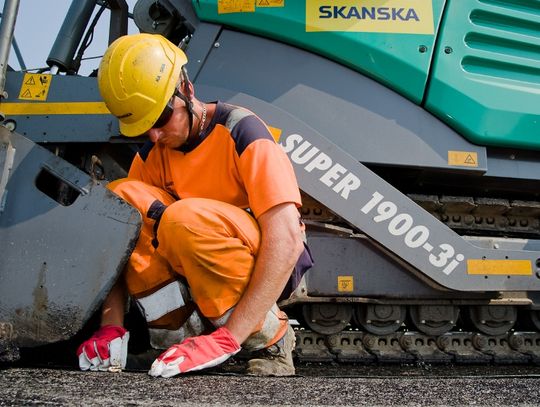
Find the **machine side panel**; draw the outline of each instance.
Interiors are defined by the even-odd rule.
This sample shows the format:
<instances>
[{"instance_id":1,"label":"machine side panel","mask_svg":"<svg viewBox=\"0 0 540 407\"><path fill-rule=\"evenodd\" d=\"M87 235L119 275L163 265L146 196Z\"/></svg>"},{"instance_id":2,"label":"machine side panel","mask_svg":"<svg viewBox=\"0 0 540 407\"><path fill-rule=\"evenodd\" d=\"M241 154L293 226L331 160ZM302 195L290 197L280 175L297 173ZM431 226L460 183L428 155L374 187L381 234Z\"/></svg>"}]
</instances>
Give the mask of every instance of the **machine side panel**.
<instances>
[{"instance_id":1,"label":"machine side panel","mask_svg":"<svg viewBox=\"0 0 540 407\"><path fill-rule=\"evenodd\" d=\"M135 245L140 225L140 215L136 210L116 197L101 184L90 179L87 175L48 151L19 135L0 128L0 138L15 149L15 159L4 193L4 204L0 213L0 246L3 252L0 264L0 322L11 324L14 330L14 342L19 346L32 346L67 339L80 330L101 303L117 278ZM71 195L71 200L60 203L40 188L56 188Z\"/></svg>"},{"instance_id":2,"label":"machine side panel","mask_svg":"<svg viewBox=\"0 0 540 407\"><path fill-rule=\"evenodd\" d=\"M460 1L448 1L433 65L433 71L427 93L426 108L472 141L481 145L510 146L527 149L540 149L540 51L540 4L536 1L488 1L480 0Z\"/></svg>"},{"instance_id":3,"label":"machine side panel","mask_svg":"<svg viewBox=\"0 0 540 407\"><path fill-rule=\"evenodd\" d=\"M486 152L484 147L472 144L420 107L375 81L339 64L309 52L266 39L224 29L217 40L219 47L212 48L196 78L196 84L225 88L254 96L286 111L326 136L361 162L413 167L424 169L428 167L449 171L469 172L479 174L486 172ZM453 160L451 153L460 153L461 160ZM197 93L210 99L216 96ZM194 47L190 47L188 53L198 51Z\"/></svg>"},{"instance_id":4,"label":"machine side panel","mask_svg":"<svg viewBox=\"0 0 540 407\"><path fill-rule=\"evenodd\" d=\"M540 250L499 250L482 248L469 243L414 202L359 162L355 158L310 127L275 106L241 93L232 93L219 88L207 88L199 85L199 92L204 95L213 95L227 102L244 106L256 112L281 133L280 142L293 164L301 189L400 259L436 285L459 291L508 291L540 289Z\"/></svg>"},{"instance_id":5,"label":"machine side panel","mask_svg":"<svg viewBox=\"0 0 540 407\"><path fill-rule=\"evenodd\" d=\"M196 86L200 99L220 99L248 107L263 117L268 124L281 130L281 143L292 160L302 190L439 285L456 290L473 291L498 291L532 289L540 284L535 274L540 266L540 254L536 251L515 251L482 249L470 244L360 162L365 160L396 165L410 165L433 166L434 158L446 170L478 172L481 167L469 166L454 167L442 162L441 149L445 149L445 159L449 157L448 145L466 141L409 101L348 69L309 53L268 40L224 30L218 39L220 46L212 50L197 77ZM478 147L475 155L482 164L486 163L485 149ZM282 73L277 82L268 80L275 77L275 72ZM507 273L500 272L500 265L507 268ZM467 144L465 151L476 148ZM274 55L269 61L267 55ZM425 135L428 141L418 135ZM384 131L376 132L379 127Z\"/></svg>"},{"instance_id":6,"label":"machine side panel","mask_svg":"<svg viewBox=\"0 0 540 407\"><path fill-rule=\"evenodd\" d=\"M306 283L307 295L318 297L360 297L381 298L398 300L441 299L450 299L471 298L471 293L441 290L436 289L424 283L371 243L365 238L338 237L327 234L308 233L308 242L316 264L306 273ZM473 298L490 298L482 294ZM348 284L339 284L344 280Z\"/></svg>"},{"instance_id":7,"label":"machine side panel","mask_svg":"<svg viewBox=\"0 0 540 407\"><path fill-rule=\"evenodd\" d=\"M194 0L193 5L200 20L224 25L291 44L301 49L306 49L360 71L402 94L416 103L420 103L423 97L437 30L445 0L418 0L414 2L394 0L384 2L374 1L360 2L342 1L322 2L318 0L302 0L286 1L275 7L256 7L244 9L239 2L224 2L213 0Z\"/></svg>"}]
</instances>

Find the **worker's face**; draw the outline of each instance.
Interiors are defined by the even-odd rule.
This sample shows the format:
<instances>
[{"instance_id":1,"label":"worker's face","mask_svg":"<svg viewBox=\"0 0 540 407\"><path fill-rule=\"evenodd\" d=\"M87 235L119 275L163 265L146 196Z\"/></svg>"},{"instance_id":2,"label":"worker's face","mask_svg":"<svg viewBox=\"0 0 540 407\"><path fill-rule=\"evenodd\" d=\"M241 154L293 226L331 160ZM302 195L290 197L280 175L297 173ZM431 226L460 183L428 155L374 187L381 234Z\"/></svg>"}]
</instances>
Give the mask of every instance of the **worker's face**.
<instances>
[{"instance_id":1,"label":"worker's face","mask_svg":"<svg viewBox=\"0 0 540 407\"><path fill-rule=\"evenodd\" d=\"M148 131L148 135L151 141L162 145L169 148L177 148L183 145L187 141L189 134L189 118L187 108L184 101L178 97L173 97L173 111L168 121L164 123L157 123L162 127L153 128Z\"/></svg>"}]
</instances>

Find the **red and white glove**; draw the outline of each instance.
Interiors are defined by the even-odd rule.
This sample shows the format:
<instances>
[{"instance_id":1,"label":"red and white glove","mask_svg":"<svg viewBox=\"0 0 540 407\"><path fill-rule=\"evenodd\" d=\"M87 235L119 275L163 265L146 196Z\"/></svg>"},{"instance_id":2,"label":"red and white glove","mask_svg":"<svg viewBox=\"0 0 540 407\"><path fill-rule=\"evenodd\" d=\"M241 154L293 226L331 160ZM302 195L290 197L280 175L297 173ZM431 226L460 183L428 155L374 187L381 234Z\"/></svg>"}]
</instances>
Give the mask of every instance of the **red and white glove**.
<instances>
[{"instance_id":1,"label":"red and white glove","mask_svg":"<svg viewBox=\"0 0 540 407\"><path fill-rule=\"evenodd\" d=\"M102 327L97 331L87 340L80 345L77 351L77 355L79 359L79 366L81 370L104 371L119 371L125 368L127 359L127 347L130 333L120 326L107 325Z\"/></svg>"},{"instance_id":2,"label":"red and white glove","mask_svg":"<svg viewBox=\"0 0 540 407\"><path fill-rule=\"evenodd\" d=\"M172 346L158 357L153 363L148 374L155 377L161 376L167 378L182 373L199 370L215 366L221 364L231 356L240 351L241 347L228 329L223 326L209 335L205 335L189 338L178 344Z\"/></svg>"}]
</instances>

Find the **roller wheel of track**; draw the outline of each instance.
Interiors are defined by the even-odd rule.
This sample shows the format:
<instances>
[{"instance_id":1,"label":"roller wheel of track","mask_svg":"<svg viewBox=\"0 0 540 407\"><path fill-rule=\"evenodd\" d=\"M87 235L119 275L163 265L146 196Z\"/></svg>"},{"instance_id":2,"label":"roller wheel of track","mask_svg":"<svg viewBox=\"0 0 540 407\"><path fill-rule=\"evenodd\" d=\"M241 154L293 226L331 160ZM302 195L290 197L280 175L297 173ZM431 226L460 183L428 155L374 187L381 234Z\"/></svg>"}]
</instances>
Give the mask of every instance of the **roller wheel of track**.
<instances>
[{"instance_id":1,"label":"roller wheel of track","mask_svg":"<svg viewBox=\"0 0 540 407\"><path fill-rule=\"evenodd\" d=\"M457 306L445 305L418 305L409 307L409 315L412 323L419 331L427 335L431 335L436 336L441 335L449 331L454 327L459 316L459 309Z\"/></svg>"},{"instance_id":2,"label":"roller wheel of track","mask_svg":"<svg viewBox=\"0 0 540 407\"><path fill-rule=\"evenodd\" d=\"M467 309L467 314L468 320L476 330L482 333L495 336L504 334L514 327L517 317L517 308L513 306L505 306L494 305L490 306L472 306Z\"/></svg>"},{"instance_id":3,"label":"roller wheel of track","mask_svg":"<svg viewBox=\"0 0 540 407\"><path fill-rule=\"evenodd\" d=\"M534 331L540 331L540 310L524 310L520 317L522 324L526 329Z\"/></svg>"},{"instance_id":4,"label":"roller wheel of track","mask_svg":"<svg viewBox=\"0 0 540 407\"><path fill-rule=\"evenodd\" d=\"M310 304L304 304L302 307L302 319L308 327L319 334L328 335L336 334L342 331L350 322L352 315L352 307L348 304L322 303L314 303Z\"/></svg>"},{"instance_id":5,"label":"roller wheel of track","mask_svg":"<svg viewBox=\"0 0 540 407\"><path fill-rule=\"evenodd\" d=\"M353 320L357 326L361 327L368 332L377 335L385 335L393 333L397 331L403 323L406 316L406 307L397 305L373 304L359 304L354 307L353 314Z\"/></svg>"}]
</instances>

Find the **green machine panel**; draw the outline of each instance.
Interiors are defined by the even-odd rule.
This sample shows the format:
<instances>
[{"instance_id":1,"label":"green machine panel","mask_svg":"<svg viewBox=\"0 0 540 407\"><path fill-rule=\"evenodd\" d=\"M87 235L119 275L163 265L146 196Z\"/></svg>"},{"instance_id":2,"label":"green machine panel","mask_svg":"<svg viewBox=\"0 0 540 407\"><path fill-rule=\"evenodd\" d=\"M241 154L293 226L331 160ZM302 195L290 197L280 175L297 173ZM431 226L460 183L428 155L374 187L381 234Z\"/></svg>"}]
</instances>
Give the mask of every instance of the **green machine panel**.
<instances>
[{"instance_id":1,"label":"green machine panel","mask_svg":"<svg viewBox=\"0 0 540 407\"><path fill-rule=\"evenodd\" d=\"M224 25L255 34L271 38L315 52L365 74L393 89L419 104L423 99L437 31L445 1L441 0L355 0L265 0L239 1L217 0L193 0L193 6L201 20ZM333 78L320 78L330 82Z\"/></svg>"},{"instance_id":2,"label":"green machine panel","mask_svg":"<svg viewBox=\"0 0 540 407\"><path fill-rule=\"evenodd\" d=\"M425 107L473 142L484 145L540 149L540 2L536 0L448 0L435 54L432 74Z\"/></svg>"}]
</instances>

